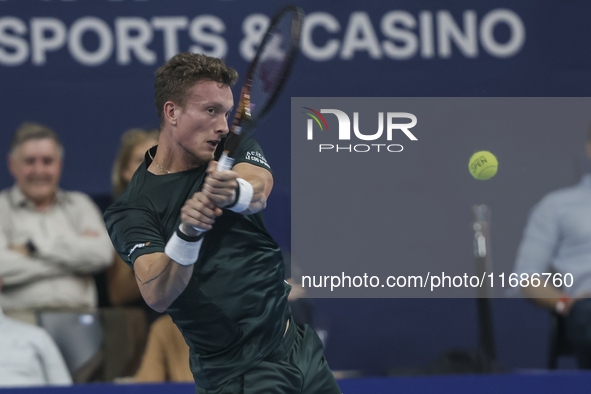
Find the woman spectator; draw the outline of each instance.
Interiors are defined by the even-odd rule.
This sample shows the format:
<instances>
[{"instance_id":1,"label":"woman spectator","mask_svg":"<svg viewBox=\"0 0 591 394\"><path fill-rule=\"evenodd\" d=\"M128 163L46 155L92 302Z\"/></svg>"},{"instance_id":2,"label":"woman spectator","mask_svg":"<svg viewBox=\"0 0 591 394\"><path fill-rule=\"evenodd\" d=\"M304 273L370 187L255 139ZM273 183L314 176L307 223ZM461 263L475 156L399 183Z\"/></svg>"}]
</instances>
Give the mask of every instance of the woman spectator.
<instances>
[{"instance_id":1,"label":"woman spectator","mask_svg":"<svg viewBox=\"0 0 591 394\"><path fill-rule=\"evenodd\" d=\"M143 163L145 155L148 149L157 144L159 131L156 129L145 130L145 129L134 128L125 132L122 136L121 143L117 157L114 164L112 173L113 201L122 193L132 178L139 165ZM145 305L135 279L133 271L115 252L114 262L108 271L108 294L111 305L116 307L121 306L132 306ZM151 322L156 319L159 315L149 309L148 314L148 320Z\"/></svg>"},{"instance_id":2,"label":"woman spectator","mask_svg":"<svg viewBox=\"0 0 591 394\"><path fill-rule=\"evenodd\" d=\"M133 270L128 267L115 252L115 260L108 273L108 291L110 302L114 307L144 305L151 326L145 351L142 358L141 366L135 376L135 382L193 382L193 377L189 365L189 349L182 335L170 317L166 315L162 316L148 307L144 302L136 282ZM118 198L132 178L139 165L143 163L146 151L158 142L158 130L131 129L123 134L121 146L113 168L112 178L113 188L113 199Z\"/></svg>"}]
</instances>

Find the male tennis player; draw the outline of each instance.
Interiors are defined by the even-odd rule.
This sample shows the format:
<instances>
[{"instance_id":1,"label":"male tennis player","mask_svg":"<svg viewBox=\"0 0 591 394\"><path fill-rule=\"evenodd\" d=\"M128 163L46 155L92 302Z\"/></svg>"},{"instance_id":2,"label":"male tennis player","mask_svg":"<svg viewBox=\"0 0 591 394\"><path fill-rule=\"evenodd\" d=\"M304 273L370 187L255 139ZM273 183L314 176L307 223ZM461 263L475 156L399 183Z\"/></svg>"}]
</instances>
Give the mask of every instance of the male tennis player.
<instances>
[{"instance_id":1,"label":"male tennis player","mask_svg":"<svg viewBox=\"0 0 591 394\"><path fill-rule=\"evenodd\" d=\"M264 228L262 213L273 185L273 176L258 144L252 139L244 140L235 155L236 161L231 171L216 172L215 152L220 150L222 137L228 133L228 116L233 106L233 97L230 86L237 80L237 73L218 59L183 52L156 71L156 105L161 124L159 144L147 152L145 160L122 195L106 212L105 219L113 244L123 260L133 267L143 297L154 310L168 312L181 331L191 350L190 362L198 393L341 393L322 354L322 344L312 329L294 325L287 301L290 286L284 282L283 262L279 248Z\"/></svg>"}]
</instances>

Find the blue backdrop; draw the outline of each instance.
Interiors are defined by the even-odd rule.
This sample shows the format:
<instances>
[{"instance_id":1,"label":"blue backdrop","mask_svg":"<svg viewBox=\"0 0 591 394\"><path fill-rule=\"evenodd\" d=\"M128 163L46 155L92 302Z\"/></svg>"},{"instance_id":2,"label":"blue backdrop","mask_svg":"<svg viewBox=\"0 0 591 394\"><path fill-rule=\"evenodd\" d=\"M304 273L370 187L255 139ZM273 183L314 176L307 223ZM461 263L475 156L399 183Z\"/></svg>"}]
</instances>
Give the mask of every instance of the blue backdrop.
<instances>
[{"instance_id":1,"label":"blue backdrop","mask_svg":"<svg viewBox=\"0 0 591 394\"><path fill-rule=\"evenodd\" d=\"M394 3L375 0L360 2L317 0L296 2L306 13L301 54L282 99L257 134L275 173L275 188L267 214L268 226L281 245L289 247L290 170L290 166L289 117L290 97L387 96L587 96L590 84L591 30L588 20L591 5L584 2L526 1L399 1ZM110 172L121 133L131 127L158 127L153 96L153 72L177 51L196 51L223 57L243 75L262 27L284 1L269 0L253 2L228 1L154 0L0 0L0 106L3 120L0 143L6 154L12 133L23 120L42 122L59 132L67 151L62 187L97 195L110 193ZM421 366L446 349L476 346L475 306L472 300L315 300L319 324L329 329L327 355L334 369L360 369L372 374L385 372L389 366ZM545 363L547 314L520 300L497 300L494 304L495 329L501 362L507 368L541 367ZM504 258L514 255L528 210L545 192L574 182L580 174L573 163L581 157L584 130L556 130L569 153L553 159L565 163L549 177L539 177L520 203L518 214L511 214L512 240L504 245ZM13 182L6 170L0 173L0 187L8 187ZM524 160L537 154L534 150L524 153ZM514 141L495 141L500 146ZM539 141L553 137L540 134Z\"/></svg>"}]
</instances>

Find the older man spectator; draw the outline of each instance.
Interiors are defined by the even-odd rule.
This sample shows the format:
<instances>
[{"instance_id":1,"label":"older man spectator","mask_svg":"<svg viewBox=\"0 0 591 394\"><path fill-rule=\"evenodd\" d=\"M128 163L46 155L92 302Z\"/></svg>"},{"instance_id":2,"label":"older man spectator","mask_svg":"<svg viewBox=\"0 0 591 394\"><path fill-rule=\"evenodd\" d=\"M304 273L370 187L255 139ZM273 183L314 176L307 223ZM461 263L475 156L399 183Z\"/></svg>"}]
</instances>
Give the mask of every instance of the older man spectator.
<instances>
[{"instance_id":1,"label":"older man spectator","mask_svg":"<svg viewBox=\"0 0 591 394\"><path fill-rule=\"evenodd\" d=\"M16 132L13 138L8 159L10 172L16 181L14 186L0 192L0 275L4 280L5 287L0 302L6 314L27 321L34 320L34 314L40 309L93 310L97 304L97 293L92 274L107 267L112 262L112 248L99 210L89 197L83 193L62 191L58 186L62 170L64 152L56 134L50 128L34 123L23 123Z\"/></svg>"}]
</instances>

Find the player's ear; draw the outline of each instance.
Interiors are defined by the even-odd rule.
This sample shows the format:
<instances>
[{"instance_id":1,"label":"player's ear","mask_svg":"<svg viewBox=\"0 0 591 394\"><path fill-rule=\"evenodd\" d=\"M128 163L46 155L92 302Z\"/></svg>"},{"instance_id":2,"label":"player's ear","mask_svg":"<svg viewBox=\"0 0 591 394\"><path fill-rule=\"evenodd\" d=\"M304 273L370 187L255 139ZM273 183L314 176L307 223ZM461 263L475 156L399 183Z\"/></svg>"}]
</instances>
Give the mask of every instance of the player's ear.
<instances>
[{"instance_id":1,"label":"player's ear","mask_svg":"<svg viewBox=\"0 0 591 394\"><path fill-rule=\"evenodd\" d=\"M163 113L165 121L175 126L177 122L178 108L172 101L168 101L164 104Z\"/></svg>"}]
</instances>

